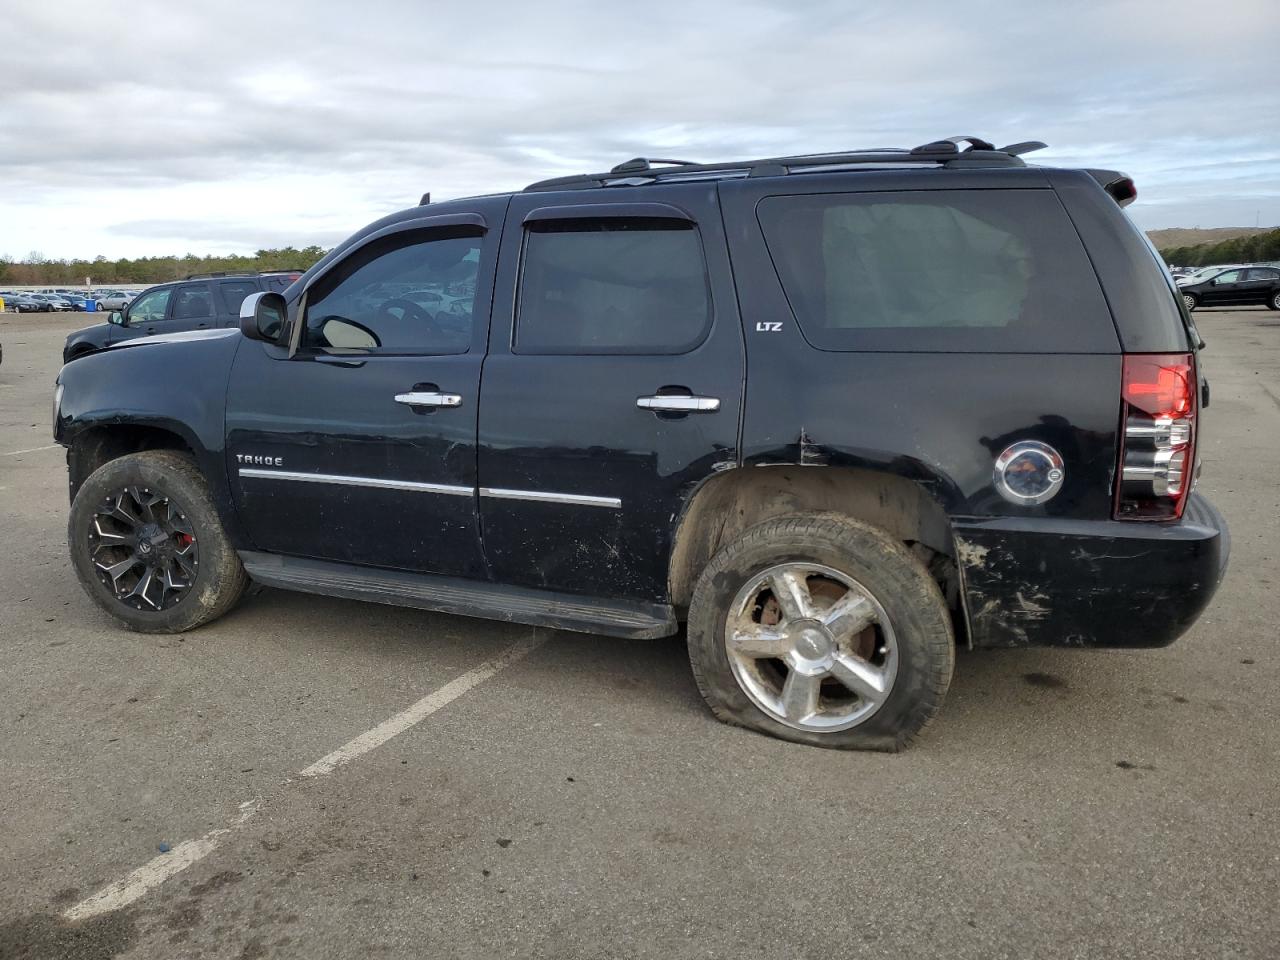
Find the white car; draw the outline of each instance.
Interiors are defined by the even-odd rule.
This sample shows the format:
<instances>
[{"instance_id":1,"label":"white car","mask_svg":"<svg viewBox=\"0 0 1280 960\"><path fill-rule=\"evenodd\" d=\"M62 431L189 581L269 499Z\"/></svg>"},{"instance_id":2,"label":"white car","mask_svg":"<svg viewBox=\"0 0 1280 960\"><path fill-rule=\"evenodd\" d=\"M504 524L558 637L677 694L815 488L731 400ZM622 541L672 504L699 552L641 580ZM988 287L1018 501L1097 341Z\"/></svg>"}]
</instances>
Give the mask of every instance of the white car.
<instances>
[{"instance_id":1,"label":"white car","mask_svg":"<svg viewBox=\"0 0 1280 960\"><path fill-rule=\"evenodd\" d=\"M1245 264L1223 264L1200 268L1187 275L1175 278L1175 283L1180 286L1202 282L1225 270L1246 266Z\"/></svg>"}]
</instances>

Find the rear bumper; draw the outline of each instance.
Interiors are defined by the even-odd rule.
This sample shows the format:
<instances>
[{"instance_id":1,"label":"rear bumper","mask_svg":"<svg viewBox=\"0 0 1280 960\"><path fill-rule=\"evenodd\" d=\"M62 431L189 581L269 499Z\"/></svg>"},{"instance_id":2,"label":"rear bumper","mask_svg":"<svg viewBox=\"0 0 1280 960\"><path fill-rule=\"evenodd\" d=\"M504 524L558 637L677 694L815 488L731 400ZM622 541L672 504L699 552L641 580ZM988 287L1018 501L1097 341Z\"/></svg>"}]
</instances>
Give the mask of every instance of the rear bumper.
<instances>
[{"instance_id":1,"label":"rear bumper","mask_svg":"<svg viewBox=\"0 0 1280 960\"><path fill-rule=\"evenodd\" d=\"M1192 493L1182 521L1171 523L1014 518L956 520L953 527L970 640L974 647L1059 646L1156 647L1170 644L1189 628L1211 600L1225 572L1229 555L1229 533L1224 519L1205 497Z\"/></svg>"}]
</instances>

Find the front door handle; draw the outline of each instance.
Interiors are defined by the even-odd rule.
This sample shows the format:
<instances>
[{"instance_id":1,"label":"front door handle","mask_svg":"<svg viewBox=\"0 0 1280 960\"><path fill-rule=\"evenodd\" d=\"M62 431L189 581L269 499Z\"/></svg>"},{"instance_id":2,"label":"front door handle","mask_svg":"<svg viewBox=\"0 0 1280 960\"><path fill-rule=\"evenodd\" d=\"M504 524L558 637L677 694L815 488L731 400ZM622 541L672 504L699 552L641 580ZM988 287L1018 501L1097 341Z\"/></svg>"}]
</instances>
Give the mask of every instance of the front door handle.
<instances>
[{"instance_id":1,"label":"front door handle","mask_svg":"<svg viewBox=\"0 0 1280 960\"><path fill-rule=\"evenodd\" d=\"M636 401L637 408L661 412L696 413L707 413L719 411L721 402L719 398L687 395L653 395L655 396L639 397Z\"/></svg>"},{"instance_id":2,"label":"front door handle","mask_svg":"<svg viewBox=\"0 0 1280 960\"><path fill-rule=\"evenodd\" d=\"M395 402L413 406L438 408L442 407L449 408L459 407L462 403L462 397L457 394L444 393L433 391L414 391L395 395Z\"/></svg>"}]
</instances>

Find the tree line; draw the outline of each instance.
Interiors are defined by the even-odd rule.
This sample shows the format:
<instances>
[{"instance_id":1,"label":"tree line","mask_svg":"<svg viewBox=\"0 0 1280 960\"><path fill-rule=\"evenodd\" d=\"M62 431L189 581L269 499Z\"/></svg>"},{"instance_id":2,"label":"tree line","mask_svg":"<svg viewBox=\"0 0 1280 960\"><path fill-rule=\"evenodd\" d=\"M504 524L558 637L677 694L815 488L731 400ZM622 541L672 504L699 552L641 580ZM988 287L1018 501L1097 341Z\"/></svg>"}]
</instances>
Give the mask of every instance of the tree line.
<instances>
[{"instance_id":1,"label":"tree line","mask_svg":"<svg viewBox=\"0 0 1280 960\"><path fill-rule=\"evenodd\" d=\"M100 256L93 259L49 259L35 252L20 260L0 258L0 284L22 285L83 286L87 276L93 286L102 287L118 284L148 284L180 279L193 274L221 273L247 273L308 268L328 252L319 246L310 246L300 249L288 247L259 250L252 255L202 256L193 255L110 259Z\"/></svg>"},{"instance_id":2,"label":"tree line","mask_svg":"<svg viewBox=\"0 0 1280 960\"><path fill-rule=\"evenodd\" d=\"M1170 266L1204 266L1225 263L1247 263L1271 261L1280 261L1280 228L1266 232L1210 243L1161 249L1160 254Z\"/></svg>"},{"instance_id":3,"label":"tree line","mask_svg":"<svg viewBox=\"0 0 1280 960\"><path fill-rule=\"evenodd\" d=\"M199 256L194 255L109 259L100 255L93 259L49 259L35 252L20 260L0 258L0 283L20 285L81 286L88 276L95 287L116 284L148 284L180 279L192 274L257 272L308 268L328 253L324 248L313 245L299 249L291 247L258 250L253 255ZM1196 266L1238 262L1280 261L1280 228L1267 232L1210 243L1161 249L1160 254L1169 265Z\"/></svg>"}]
</instances>

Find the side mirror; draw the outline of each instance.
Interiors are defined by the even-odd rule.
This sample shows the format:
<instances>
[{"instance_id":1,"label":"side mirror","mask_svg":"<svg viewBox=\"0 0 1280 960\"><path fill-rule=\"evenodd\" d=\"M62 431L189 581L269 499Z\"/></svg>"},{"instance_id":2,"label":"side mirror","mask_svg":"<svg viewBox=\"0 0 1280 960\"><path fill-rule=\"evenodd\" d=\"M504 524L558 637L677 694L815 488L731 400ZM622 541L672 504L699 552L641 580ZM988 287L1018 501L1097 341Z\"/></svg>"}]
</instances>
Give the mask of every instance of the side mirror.
<instances>
[{"instance_id":1,"label":"side mirror","mask_svg":"<svg viewBox=\"0 0 1280 960\"><path fill-rule=\"evenodd\" d=\"M249 339L273 343L278 342L287 316L287 304L283 296L275 292L259 292L250 295L243 300L240 309L240 329L242 334Z\"/></svg>"},{"instance_id":2,"label":"side mirror","mask_svg":"<svg viewBox=\"0 0 1280 960\"><path fill-rule=\"evenodd\" d=\"M121 311L112 311L108 317L108 323L116 325L125 325L124 316Z\"/></svg>"}]
</instances>

